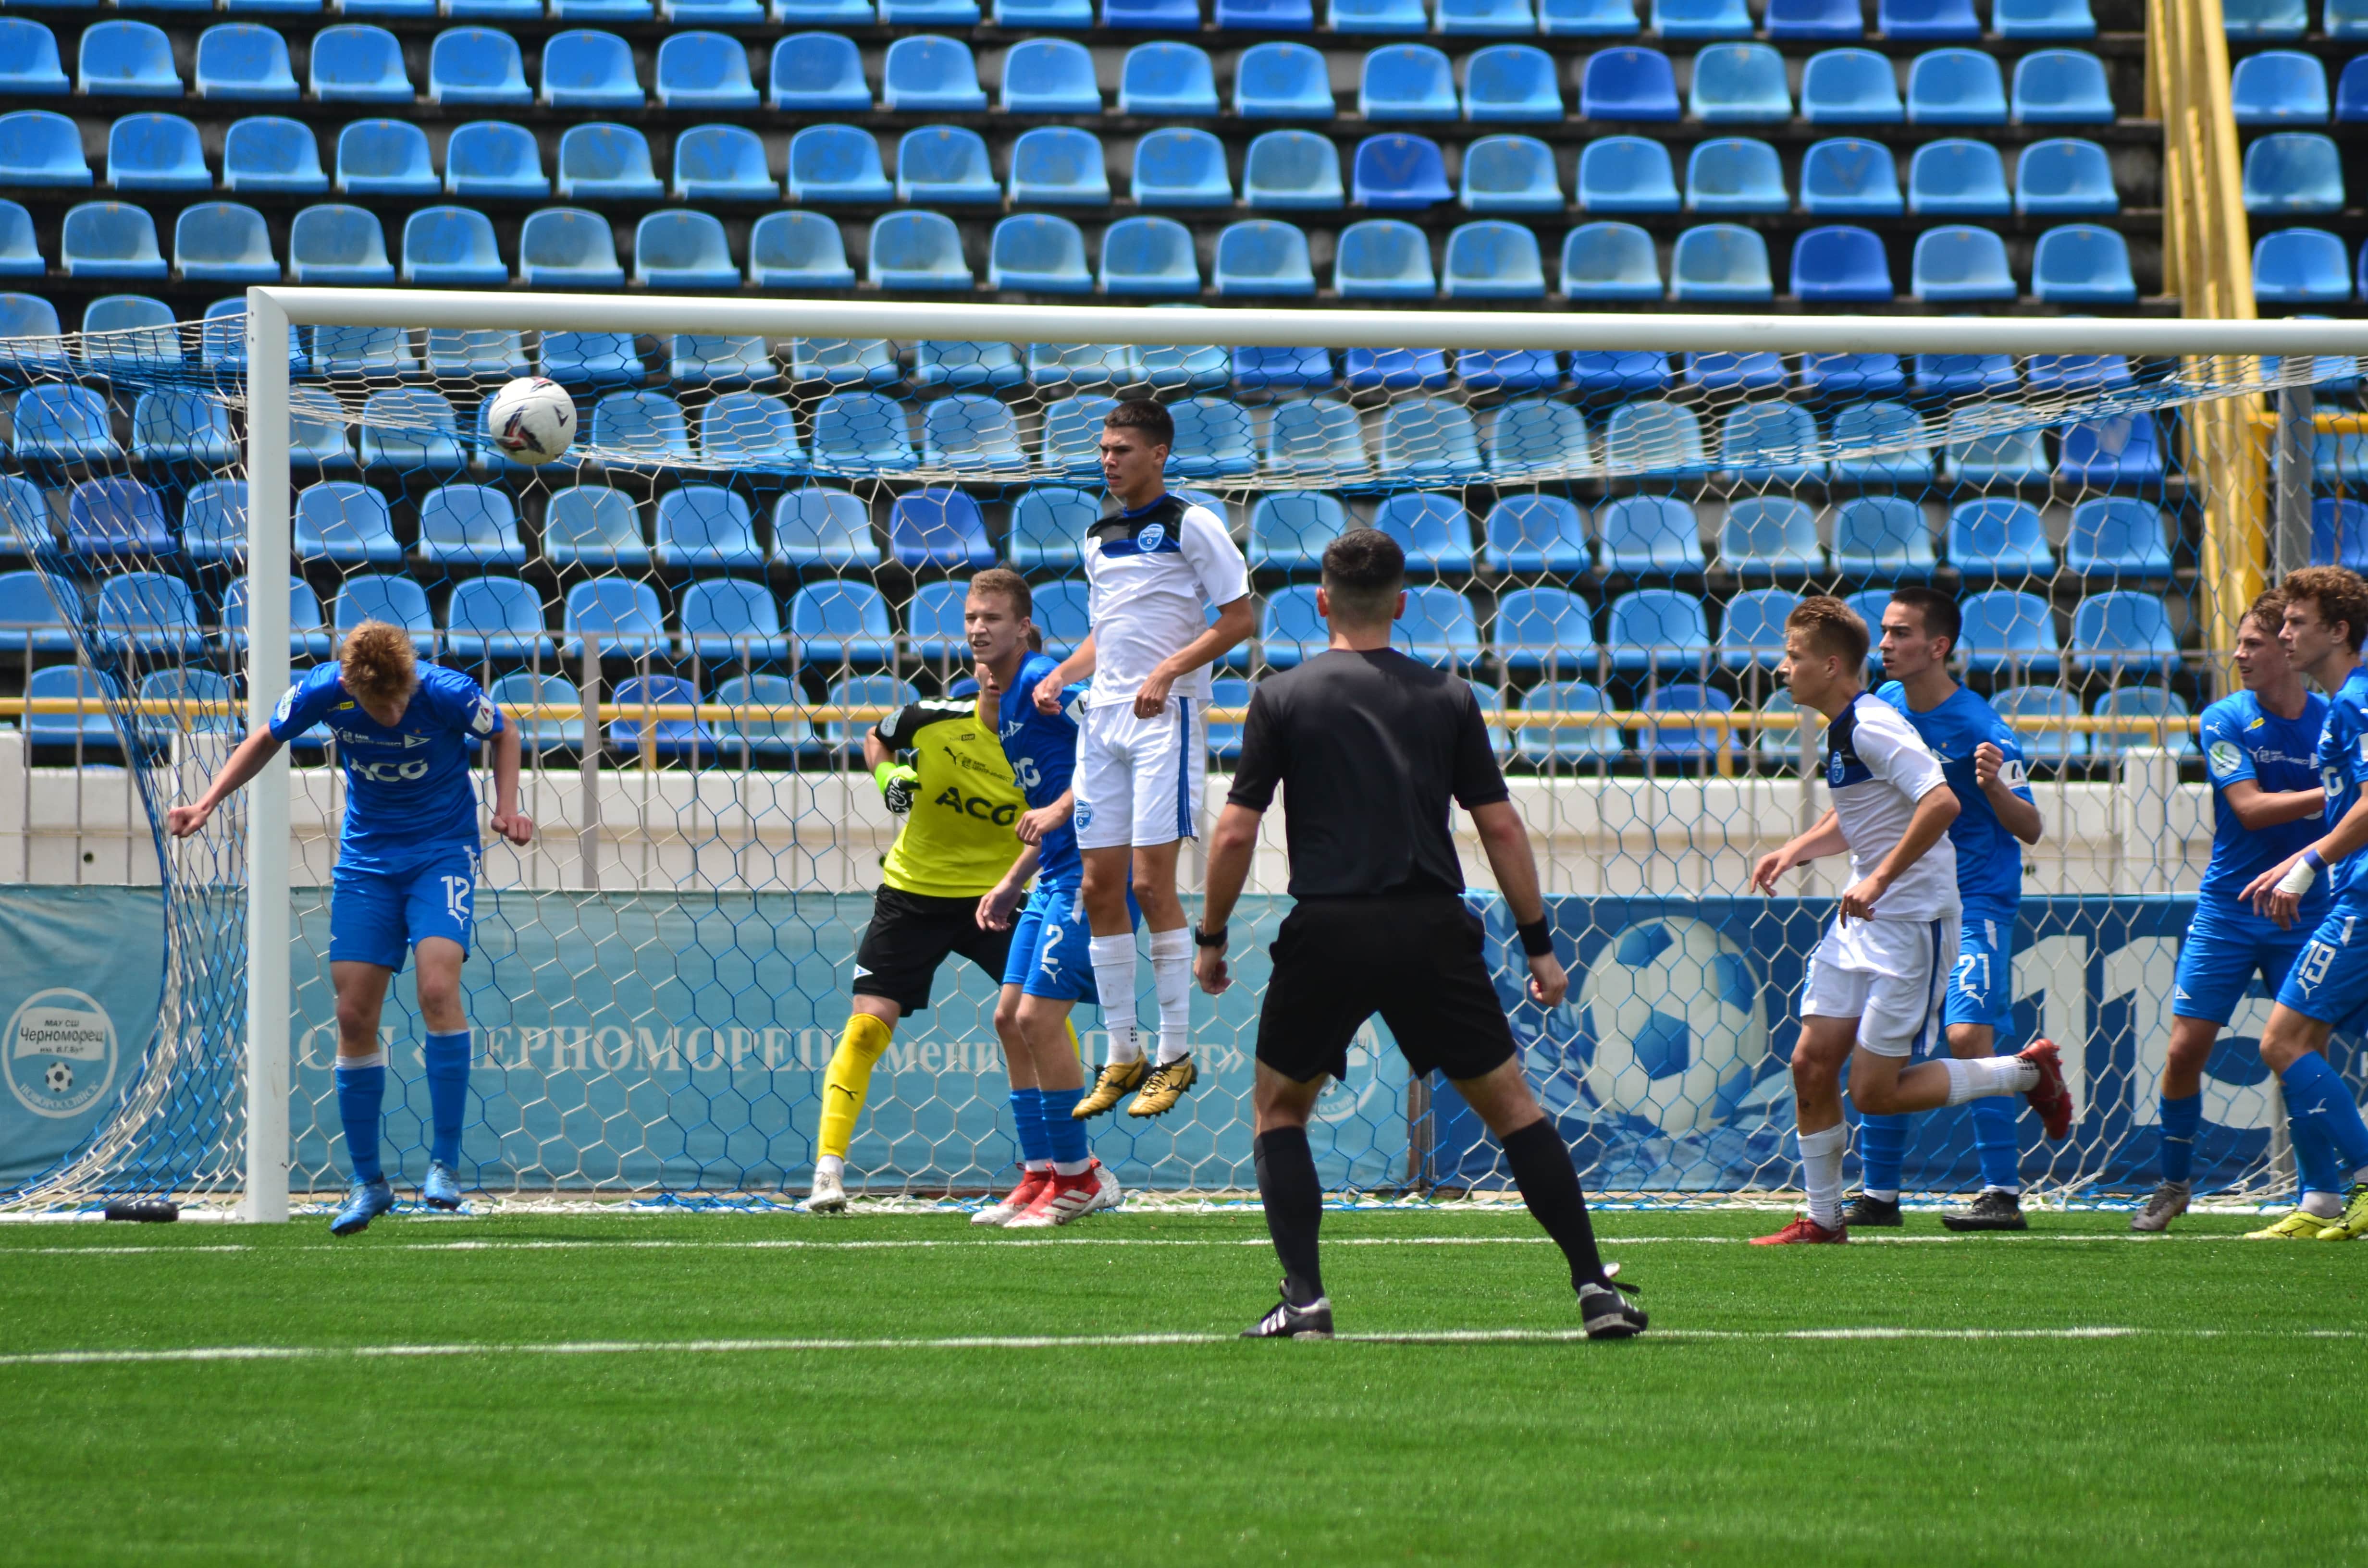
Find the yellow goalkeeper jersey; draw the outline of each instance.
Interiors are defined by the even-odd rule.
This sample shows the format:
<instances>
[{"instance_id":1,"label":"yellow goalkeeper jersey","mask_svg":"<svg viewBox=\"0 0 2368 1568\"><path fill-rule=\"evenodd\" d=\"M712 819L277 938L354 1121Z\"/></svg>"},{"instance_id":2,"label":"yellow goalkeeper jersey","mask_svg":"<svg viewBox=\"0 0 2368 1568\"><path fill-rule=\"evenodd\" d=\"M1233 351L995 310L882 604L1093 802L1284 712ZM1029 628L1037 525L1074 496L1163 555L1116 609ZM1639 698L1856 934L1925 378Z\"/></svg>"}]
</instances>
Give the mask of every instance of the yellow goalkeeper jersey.
<instances>
[{"instance_id":1,"label":"yellow goalkeeper jersey","mask_svg":"<svg viewBox=\"0 0 2368 1568\"><path fill-rule=\"evenodd\" d=\"M996 886L1023 849L1013 829L1026 801L993 726L978 721L974 700L937 699L909 703L889 713L874 732L892 752L911 752L919 777L910 814L883 861L883 881L890 887L922 897L976 897Z\"/></svg>"}]
</instances>

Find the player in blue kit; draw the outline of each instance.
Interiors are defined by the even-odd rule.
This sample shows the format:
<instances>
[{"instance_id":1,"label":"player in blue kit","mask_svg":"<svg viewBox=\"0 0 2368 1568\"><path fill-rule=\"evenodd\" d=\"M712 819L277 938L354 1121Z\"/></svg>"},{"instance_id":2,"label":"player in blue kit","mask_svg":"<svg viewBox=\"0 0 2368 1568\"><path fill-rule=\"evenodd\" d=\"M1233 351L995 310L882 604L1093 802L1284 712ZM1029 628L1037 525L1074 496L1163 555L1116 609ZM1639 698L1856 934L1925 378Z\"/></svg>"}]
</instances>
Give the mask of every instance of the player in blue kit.
<instances>
[{"instance_id":1,"label":"player in blue kit","mask_svg":"<svg viewBox=\"0 0 2368 1568\"><path fill-rule=\"evenodd\" d=\"M2213 787L2215 824L2212 855L2179 958L2173 989L2171 1033L2159 1092L2160 1182L2131 1223L2139 1233L2159 1233L2190 1206L2194 1143L2203 1120L2202 1075L2212 1047L2257 973L2273 996L2328 903L2325 887L2315 888L2299 902L2300 927L2289 931L2254 911L2239 895L2265 868L2282 863L2317 839L2325 799L2314 756L2328 706L2307 688L2279 642L2286 597L2276 589L2258 597L2239 626L2234 657L2245 689L2206 707L2199 725L2207 777ZM2342 1188L2333 1150L2313 1126L2297 1128L2294 1145L2302 1188L2295 1212L2252 1235L2260 1239L2312 1238L2340 1214Z\"/></svg>"},{"instance_id":2,"label":"player in blue kit","mask_svg":"<svg viewBox=\"0 0 2368 1568\"><path fill-rule=\"evenodd\" d=\"M450 1210L461 1203L457 1173L472 1046L459 981L470 944L481 839L468 744L487 743L495 772L492 829L517 846L529 842L534 825L518 808L518 737L474 680L454 670L418 665L408 633L382 622L364 621L344 635L337 663L310 670L282 697L269 722L247 734L201 798L167 812L167 830L177 838L196 834L223 800L252 779L290 740L322 723L334 737L349 790L332 881L330 960L338 1032L336 1086L354 1186L330 1228L338 1236L358 1233L393 1205L379 1152L386 1063L378 1024L389 985L415 950L432 1130L430 1161L420 1192L425 1204Z\"/></svg>"},{"instance_id":3,"label":"player in blue kit","mask_svg":"<svg viewBox=\"0 0 2368 1568\"><path fill-rule=\"evenodd\" d=\"M2286 599L2280 639L2290 662L2333 695L2315 755L2326 796L2322 834L2304 848L2258 875L2241 895L2284 929L2309 929L2309 937L2282 983L2260 1045L2264 1064L2279 1074L2298 1149L2305 1138L2323 1138L2335 1148L2337 1169L2351 1178L2343 1213L2318 1232L2319 1240L2349 1241L2368 1233L2368 1129L2348 1086L2323 1052L2335 1025L2368 1007L2368 671L2362 668L2362 645L2368 630L2368 582L2340 567L2308 567L2289 574L2282 585ZM2315 928L2301 926L2301 903L2324 878L2330 903Z\"/></svg>"},{"instance_id":4,"label":"player in blue kit","mask_svg":"<svg viewBox=\"0 0 2368 1568\"><path fill-rule=\"evenodd\" d=\"M1985 699L1952 680L1946 665L1962 630L1956 601L1928 587L1905 587L1894 593L1882 616L1880 651L1887 682L1874 693L1905 717L1939 762L1961 808L1949 828L1963 912L1961 939L1943 1003L1942 1022L1950 1054L1957 1060L1996 1056L2012 1024L2012 945L2022 873L2021 846L2037 843L2043 829L2017 737ZM1971 1206L1944 1210L1941 1222L1952 1231L2025 1230L2028 1224L2021 1210L2017 1107L2002 1097L1970 1102L1983 1187ZM1845 1214L1846 1225L1882 1228L1903 1224L1897 1189L1911 1122L1904 1116L1865 1115L1859 1133L1863 1187Z\"/></svg>"},{"instance_id":5,"label":"player in blue kit","mask_svg":"<svg viewBox=\"0 0 2368 1568\"><path fill-rule=\"evenodd\" d=\"M1086 1122L1073 1114L1084 1093L1082 1066L1069 1018L1076 1003L1099 1000L1089 946L1092 934L1082 904L1082 858L1071 823L1078 726L1072 710L1085 686L1072 686L1053 713L1042 712L1033 694L1059 661L1030 648L1033 597L1019 574L996 567L978 574L969 583L964 609L965 631L979 686L979 719L993 723L1029 808L1014 826L1026 849L978 907L978 923L991 929L1009 928L1030 876L1037 887L1016 918L996 1019L1000 1036L1021 1040L1022 1051L1009 1053L1011 1103L1024 1165L1020 1181L1005 1199L974 1214L974 1224L1021 1229L1053 1227L1117 1204L1122 1196L1115 1177L1088 1153Z\"/></svg>"}]
</instances>

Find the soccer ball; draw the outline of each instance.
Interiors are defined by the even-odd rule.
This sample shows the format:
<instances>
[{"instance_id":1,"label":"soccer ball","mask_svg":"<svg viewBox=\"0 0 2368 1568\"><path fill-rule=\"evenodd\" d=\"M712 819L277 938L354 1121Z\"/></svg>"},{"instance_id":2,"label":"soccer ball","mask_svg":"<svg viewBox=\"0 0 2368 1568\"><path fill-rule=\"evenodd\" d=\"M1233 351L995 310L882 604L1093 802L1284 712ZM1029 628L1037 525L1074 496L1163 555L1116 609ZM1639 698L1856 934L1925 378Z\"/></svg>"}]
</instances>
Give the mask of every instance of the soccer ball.
<instances>
[{"instance_id":1,"label":"soccer ball","mask_svg":"<svg viewBox=\"0 0 2368 1568\"><path fill-rule=\"evenodd\" d=\"M1768 1036L1758 979L1743 949L1706 923L1680 916L1639 921L1620 932L1592 960L1581 984L1577 1004L1582 1027L1592 1046L1583 1082L1600 1106L1645 1119L1669 1135L1701 1132L1725 1121L1767 1051Z\"/></svg>"},{"instance_id":2,"label":"soccer ball","mask_svg":"<svg viewBox=\"0 0 2368 1568\"><path fill-rule=\"evenodd\" d=\"M486 429L504 453L514 460L529 465L546 464L564 455L572 444L577 420L573 398L557 382L542 378L522 378L510 381L493 396L486 416Z\"/></svg>"},{"instance_id":3,"label":"soccer ball","mask_svg":"<svg viewBox=\"0 0 2368 1568\"><path fill-rule=\"evenodd\" d=\"M63 1096L72 1090L74 1080L73 1070L67 1062L61 1061L54 1061L44 1073L44 1082L48 1089L54 1095Z\"/></svg>"}]
</instances>

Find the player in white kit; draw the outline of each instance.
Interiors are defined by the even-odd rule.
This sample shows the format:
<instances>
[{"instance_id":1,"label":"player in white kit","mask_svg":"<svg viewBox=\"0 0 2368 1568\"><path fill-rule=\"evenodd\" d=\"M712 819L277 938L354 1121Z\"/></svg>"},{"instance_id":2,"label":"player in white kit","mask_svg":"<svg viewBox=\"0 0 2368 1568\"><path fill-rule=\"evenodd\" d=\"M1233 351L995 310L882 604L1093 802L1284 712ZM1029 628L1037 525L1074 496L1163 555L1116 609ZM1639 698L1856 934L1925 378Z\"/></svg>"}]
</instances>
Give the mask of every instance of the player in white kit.
<instances>
[{"instance_id":1,"label":"player in white kit","mask_svg":"<svg viewBox=\"0 0 2368 1568\"><path fill-rule=\"evenodd\" d=\"M1106 487L1120 509L1090 527L1083 552L1092 628L1084 643L1035 687L1038 709L1056 712L1065 686L1091 676L1091 688L1079 709L1073 826L1083 858L1082 897L1091 933L1090 956L1109 1040L1108 1057L1090 1092L1071 1113L1081 1119L1110 1110L1127 1091L1137 1090L1130 1116L1161 1115L1198 1079L1189 1038L1193 940L1176 888L1180 844L1197 836L1206 774L1206 708L1213 663L1249 636L1254 623L1247 563L1219 514L1167 492L1163 473L1175 432L1165 407L1148 399L1122 403L1107 415L1099 444ZM1136 1037L1134 941L1127 899L1130 880L1148 937L1160 1018L1156 1061L1147 1068Z\"/></svg>"},{"instance_id":2,"label":"player in white kit","mask_svg":"<svg viewBox=\"0 0 2368 1568\"><path fill-rule=\"evenodd\" d=\"M1946 835L1960 807L1941 764L1899 711L1862 690L1870 638L1866 624L1838 598L1819 595L1804 600L1786 619L1783 676L1796 702L1827 717L1826 769L1833 816L1756 864L1752 885L1770 894L1782 873L1812 858L1848 850L1855 880L1809 965L1801 997L1802 1032L1793 1058L1797 1137L1809 1211L1756 1245L1847 1242L1841 1213L1842 1165L1847 1138L1840 1101L1840 1072L1849 1062L1851 1097L1863 1114L1905 1114L2007 1093L2025 1095L2051 1139L2067 1135L2074 1109L2053 1044L2042 1039L2015 1057L1951 1058L1903 1067L1937 1028L1946 984L1958 951L1960 912L1954 850Z\"/></svg>"}]
</instances>

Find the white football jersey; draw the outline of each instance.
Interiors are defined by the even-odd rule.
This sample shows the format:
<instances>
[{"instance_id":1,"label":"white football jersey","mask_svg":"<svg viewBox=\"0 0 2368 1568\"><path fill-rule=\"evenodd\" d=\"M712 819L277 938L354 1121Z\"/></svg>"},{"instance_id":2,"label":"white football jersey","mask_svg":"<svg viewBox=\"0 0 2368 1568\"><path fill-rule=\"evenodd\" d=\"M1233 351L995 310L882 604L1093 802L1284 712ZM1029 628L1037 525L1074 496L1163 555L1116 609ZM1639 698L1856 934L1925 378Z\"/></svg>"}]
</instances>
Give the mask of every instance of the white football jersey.
<instances>
[{"instance_id":1,"label":"white football jersey","mask_svg":"<svg viewBox=\"0 0 2368 1568\"><path fill-rule=\"evenodd\" d=\"M1103 518L1089 528L1083 553L1098 663L1087 701L1093 707L1132 698L1157 665L1196 639L1207 628L1207 609L1237 601L1250 591L1247 562L1220 517L1206 506L1187 503L1171 492L1141 510ZM1177 681L1172 694L1205 702L1211 688L1212 667L1205 665Z\"/></svg>"},{"instance_id":2,"label":"white football jersey","mask_svg":"<svg viewBox=\"0 0 2368 1568\"><path fill-rule=\"evenodd\" d=\"M1826 780L1845 841L1850 849L1854 878L1862 880L1875 870L1904 837L1919 800L1933 790L1949 787L1941 766L1904 716L1882 699L1861 692L1843 713L1830 722L1827 730ZM1954 846L1945 835L1896 881L1873 908L1877 919L1930 920L1961 914Z\"/></svg>"}]
</instances>

